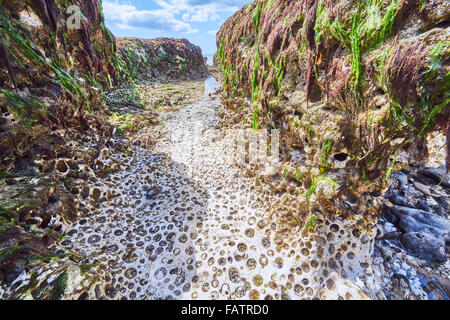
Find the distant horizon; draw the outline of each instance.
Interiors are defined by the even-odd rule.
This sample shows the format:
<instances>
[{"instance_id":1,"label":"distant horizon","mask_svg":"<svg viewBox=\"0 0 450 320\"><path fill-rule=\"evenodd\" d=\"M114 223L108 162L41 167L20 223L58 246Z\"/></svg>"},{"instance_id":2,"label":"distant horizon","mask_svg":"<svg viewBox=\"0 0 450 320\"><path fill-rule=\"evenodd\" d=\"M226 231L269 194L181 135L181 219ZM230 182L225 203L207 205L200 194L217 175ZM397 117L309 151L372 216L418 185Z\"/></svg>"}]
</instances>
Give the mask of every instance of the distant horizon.
<instances>
[{"instance_id":1,"label":"distant horizon","mask_svg":"<svg viewBox=\"0 0 450 320\"><path fill-rule=\"evenodd\" d=\"M203 55L213 55L216 51L216 34L223 23L237 11L247 4L252 2L252 0L157 0L150 1L143 0L104 0L102 4L106 25L117 38L131 38L152 39L160 37L186 39L201 48Z\"/></svg>"}]
</instances>

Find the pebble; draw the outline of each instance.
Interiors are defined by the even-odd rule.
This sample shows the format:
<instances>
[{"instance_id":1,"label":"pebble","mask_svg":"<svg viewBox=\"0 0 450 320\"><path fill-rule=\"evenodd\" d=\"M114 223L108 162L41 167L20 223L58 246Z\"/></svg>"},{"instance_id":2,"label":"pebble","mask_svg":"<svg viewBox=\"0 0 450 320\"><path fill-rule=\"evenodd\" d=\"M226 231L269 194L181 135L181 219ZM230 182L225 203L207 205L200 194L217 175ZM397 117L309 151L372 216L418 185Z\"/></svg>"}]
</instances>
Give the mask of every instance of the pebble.
<instances>
[{"instance_id":1,"label":"pebble","mask_svg":"<svg viewBox=\"0 0 450 320\"><path fill-rule=\"evenodd\" d=\"M408 206L409 202L408 199L402 196L396 195L395 195L390 198L390 201L394 204L402 206Z\"/></svg>"},{"instance_id":2,"label":"pebble","mask_svg":"<svg viewBox=\"0 0 450 320\"><path fill-rule=\"evenodd\" d=\"M391 178L395 179L400 183L400 187L403 188L407 186L408 182L408 178L404 173L400 172L396 172L396 173L391 174Z\"/></svg>"},{"instance_id":3,"label":"pebble","mask_svg":"<svg viewBox=\"0 0 450 320\"><path fill-rule=\"evenodd\" d=\"M430 193L430 188L429 188L423 184L418 182L414 182L414 186L417 190L421 191L424 194L428 196L432 196L431 191Z\"/></svg>"},{"instance_id":4,"label":"pebble","mask_svg":"<svg viewBox=\"0 0 450 320\"><path fill-rule=\"evenodd\" d=\"M155 186L151 187L148 191L147 190L146 197L149 199L153 198L160 194L162 190L161 189L161 188L157 186Z\"/></svg>"}]
</instances>

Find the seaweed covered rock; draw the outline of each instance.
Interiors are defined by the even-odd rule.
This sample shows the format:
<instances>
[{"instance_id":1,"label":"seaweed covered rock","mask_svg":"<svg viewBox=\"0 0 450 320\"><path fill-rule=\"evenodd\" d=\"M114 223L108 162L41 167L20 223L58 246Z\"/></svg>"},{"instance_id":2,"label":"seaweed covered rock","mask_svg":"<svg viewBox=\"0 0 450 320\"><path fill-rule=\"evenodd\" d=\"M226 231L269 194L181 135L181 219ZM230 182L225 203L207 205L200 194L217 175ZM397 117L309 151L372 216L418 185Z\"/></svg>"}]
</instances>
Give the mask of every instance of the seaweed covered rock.
<instances>
[{"instance_id":1,"label":"seaweed covered rock","mask_svg":"<svg viewBox=\"0 0 450 320\"><path fill-rule=\"evenodd\" d=\"M78 120L77 116L85 110L95 111L102 106L100 90L109 87L111 83L110 79L114 76L115 43L112 35L105 26L98 0L57 3L53 0L30 2L23 1L2 2L0 8L1 30L1 42L0 46L2 71L0 81L2 89L2 106L7 107L18 116L18 122L25 122L38 119L41 124L60 126L71 119ZM57 113L66 113L65 120ZM71 19L78 19L73 25L69 23ZM76 116L69 116L74 112Z\"/></svg>"},{"instance_id":2,"label":"seaweed covered rock","mask_svg":"<svg viewBox=\"0 0 450 320\"><path fill-rule=\"evenodd\" d=\"M314 297L336 297L321 272L338 271L338 279L350 279L359 296L382 297L381 290L372 283L371 258L376 228L390 174L408 163L445 165L450 170L449 72L450 44L449 28L450 12L447 1L419 1L375 0L356 1L302 0L257 0L241 9L225 22L218 33L215 65L220 69L223 86L223 101L228 110L222 112L223 124L236 127L275 128L281 130L281 160L277 175L258 177L283 195L278 203L273 203L271 213L281 246L300 237L310 253L312 244L315 253L309 256L321 281L314 285Z\"/></svg>"},{"instance_id":3,"label":"seaweed covered rock","mask_svg":"<svg viewBox=\"0 0 450 320\"><path fill-rule=\"evenodd\" d=\"M100 3L96 0L91 1L59 2L52 0L31 2L21 1L3 1L0 5L0 51L1 55L0 94L1 117L0 142L1 166L4 171L15 169L20 171L18 167L20 162L25 162L39 155L54 158L52 147L51 132L61 128L78 128L85 131L90 127L94 112L101 113L104 105L101 94L102 90L109 87L115 70L114 64L115 50L114 39L104 24ZM76 4L80 14L79 28L70 26L68 22L73 11L67 10Z\"/></svg>"},{"instance_id":4,"label":"seaweed covered rock","mask_svg":"<svg viewBox=\"0 0 450 320\"><path fill-rule=\"evenodd\" d=\"M134 81L143 80L151 81L156 80L163 81L197 79L206 77L208 71L205 59L200 48L194 45L185 39L160 38L152 39L117 38L117 44L120 55L120 59L124 70L123 76L131 77Z\"/></svg>"},{"instance_id":5,"label":"seaweed covered rock","mask_svg":"<svg viewBox=\"0 0 450 320\"><path fill-rule=\"evenodd\" d=\"M111 134L113 128L102 120L105 113L102 91L109 88L114 80L117 60L114 37L105 26L100 2L96 0L84 1L66 1L42 0L38 1L0 1L0 253L0 281L12 282L24 267L24 263L49 254L47 246L60 236L61 222L77 220L84 213L73 191L73 186L78 179L87 184L84 176L94 165ZM93 152L87 152L88 148L98 148Z\"/></svg>"}]
</instances>

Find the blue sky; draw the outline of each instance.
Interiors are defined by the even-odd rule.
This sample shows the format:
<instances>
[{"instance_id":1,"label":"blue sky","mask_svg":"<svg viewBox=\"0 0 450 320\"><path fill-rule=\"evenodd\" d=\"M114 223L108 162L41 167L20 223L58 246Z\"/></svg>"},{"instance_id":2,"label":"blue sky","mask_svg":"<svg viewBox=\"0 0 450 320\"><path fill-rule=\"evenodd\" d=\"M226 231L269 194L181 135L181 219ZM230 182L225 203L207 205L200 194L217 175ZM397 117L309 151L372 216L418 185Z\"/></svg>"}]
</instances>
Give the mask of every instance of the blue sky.
<instances>
[{"instance_id":1,"label":"blue sky","mask_svg":"<svg viewBox=\"0 0 450 320\"><path fill-rule=\"evenodd\" d=\"M216 33L227 18L244 5L249 3L253 0L155 0L151 1L145 0L103 0L103 9L107 27L112 31L115 36L124 37L154 38L163 36L165 37L186 38L193 43L201 47L203 54L213 54L216 50Z\"/></svg>"}]
</instances>

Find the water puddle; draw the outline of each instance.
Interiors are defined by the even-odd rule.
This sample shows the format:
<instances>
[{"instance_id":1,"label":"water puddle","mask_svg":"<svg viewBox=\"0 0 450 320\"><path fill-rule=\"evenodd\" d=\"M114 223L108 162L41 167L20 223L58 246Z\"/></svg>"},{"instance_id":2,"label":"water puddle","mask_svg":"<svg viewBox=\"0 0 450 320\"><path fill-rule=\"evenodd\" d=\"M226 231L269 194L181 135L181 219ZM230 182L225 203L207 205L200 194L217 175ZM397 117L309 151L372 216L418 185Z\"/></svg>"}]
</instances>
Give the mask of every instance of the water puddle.
<instances>
[{"instance_id":1,"label":"water puddle","mask_svg":"<svg viewBox=\"0 0 450 320\"><path fill-rule=\"evenodd\" d=\"M220 88L220 83L217 81L216 81L214 77L210 77L205 80L205 91L204 95L207 96L211 93L213 93L219 86Z\"/></svg>"}]
</instances>

